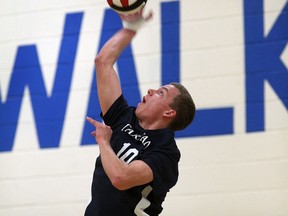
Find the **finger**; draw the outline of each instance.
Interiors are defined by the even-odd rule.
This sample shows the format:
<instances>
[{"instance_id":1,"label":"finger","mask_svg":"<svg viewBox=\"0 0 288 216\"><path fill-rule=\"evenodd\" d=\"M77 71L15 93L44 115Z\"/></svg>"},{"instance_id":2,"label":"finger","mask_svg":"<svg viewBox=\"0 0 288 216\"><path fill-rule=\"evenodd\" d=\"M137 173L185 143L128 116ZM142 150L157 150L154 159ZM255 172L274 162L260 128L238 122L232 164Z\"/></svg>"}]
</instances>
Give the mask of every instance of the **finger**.
<instances>
[{"instance_id":1,"label":"finger","mask_svg":"<svg viewBox=\"0 0 288 216\"><path fill-rule=\"evenodd\" d=\"M144 16L145 21L148 21L152 19L153 15L153 11L151 9L145 17Z\"/></svg>"},{"instance_id":2,"label":"finger","mask_svg":"<svg viewBox=\"0 0 288 216\"><path fill-rule=\"evenodd\" d=\"M89 117L86 117L87 121L88 121L93 125L96 127L101 125L103 124Z\"/></svg>"}]
</instances>

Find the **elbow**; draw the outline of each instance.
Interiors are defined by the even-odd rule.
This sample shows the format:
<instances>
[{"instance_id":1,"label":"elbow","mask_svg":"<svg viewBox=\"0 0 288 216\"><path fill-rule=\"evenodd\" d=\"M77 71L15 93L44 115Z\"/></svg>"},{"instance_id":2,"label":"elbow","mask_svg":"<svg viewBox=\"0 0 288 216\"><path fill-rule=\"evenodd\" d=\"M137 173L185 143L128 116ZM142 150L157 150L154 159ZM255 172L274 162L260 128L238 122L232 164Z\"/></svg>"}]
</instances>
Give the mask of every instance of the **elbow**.
<instances>
[{"instance_id":1,"label":"elbow","mask_svg":"<svg viewBox=\"0 0 288 216\"><path fill-rule=\"evenodd\" d=\"M99 54L99 56L98 54L94 60L94 63L96 67L99 67L105 65L105 60L103 56L104 55Z\"/></svg>"},{"instance_id":2,"label":"elbow","mask_svg":"<svg viewBox=\"0 0 288 216\"><path fill-rule=\"evenodd\" d=\"M119 176L115 177L110 179L110 180L113 186L117 189L122 191L125 190L129 189L131 187L128 187L124 180L124 179Z\"/></svg>"},{"instance_id":3,"label":"elbow","mask_svg":"<svg viewBox=\"0 0 288 216\"><path fill-rule=\"evenodd\" d=\"M94 60L94 62L96 70L97 76L101 76L103 73L103 75L107 75L107 71L109 71L109 68L113 67L113 65L109 63L109 62L103 55L99 54L99 56L98 54Z\"/></svg>"},{"instance_id":4,"label":"elbow","mask_svg":"<svg viewBox=\"0 0 288 216\"><path fill-rule=\"evenodd\" d=\"M100 52L96 57L94 60L94 65L95 63L96 68L100 68L113 67L114 64L116 60L111 56L109 56L104 53Z\"/></svg>"}]
</instances>

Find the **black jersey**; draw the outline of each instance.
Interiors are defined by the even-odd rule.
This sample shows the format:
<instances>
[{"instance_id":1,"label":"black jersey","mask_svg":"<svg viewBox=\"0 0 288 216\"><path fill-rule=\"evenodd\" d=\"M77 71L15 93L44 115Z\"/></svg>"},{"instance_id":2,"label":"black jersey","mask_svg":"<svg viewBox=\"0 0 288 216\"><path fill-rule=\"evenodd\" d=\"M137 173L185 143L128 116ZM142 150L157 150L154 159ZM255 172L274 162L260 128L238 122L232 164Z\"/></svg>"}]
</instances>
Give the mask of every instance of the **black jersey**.
<instances>
[{"instance_id":1,"label":"black jersey","mask_svg":"<svg viewBox=\"0 0 288 216\"><path fill-rule=\"evenodd\" d=\"M127 190L121 191L117 189L112 185L103 168L101 160L101 154L96 160L96 162L92 185L92 198L90 203L86 209L85 216L121 216L148 215L150 216L159 215L162 210L162 203L169 189L176 184L178 177L178 164L180 157L180 153L176 145L174 138L174 132L168 129L150 130L144 130L139 124L135 114L135 107L129 107L123 96L120 96L113 104L104 116L101 115L106 125L109 125L113 131L110 143L112 148L117 156L124 162L129 163L134 160L141 160L148 164L153 172L153 181L147 184L131 188Z\"/></svg>"}]
</instances>

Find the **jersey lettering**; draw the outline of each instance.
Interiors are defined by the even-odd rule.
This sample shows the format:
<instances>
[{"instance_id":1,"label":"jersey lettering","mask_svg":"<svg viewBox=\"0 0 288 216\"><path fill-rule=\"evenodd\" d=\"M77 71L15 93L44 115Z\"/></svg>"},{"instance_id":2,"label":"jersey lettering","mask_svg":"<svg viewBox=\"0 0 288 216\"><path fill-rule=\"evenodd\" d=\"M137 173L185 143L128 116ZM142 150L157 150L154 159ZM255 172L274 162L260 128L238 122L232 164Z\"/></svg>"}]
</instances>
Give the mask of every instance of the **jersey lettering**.
<instances>
[{"instance_id":1,"label":"jersey lettering","mask_svg":"<svg viewBox=\"0 0 288 216\"><path fill-rule=\"evenodd\" d=\"M128 164L138 155L139 151L135 148L131 148L127 150L127 148L132 144L128 143L124 143L123 146L117 154L117 155L119 158L119 159Z\"/></svg>"},{"instance_id":2,"label":"jersey lettering","mask_svg":"<svg viewBox=\"0 0 288 216\"><path fill-rule=\"evenodd\" d=\"M134 138L137 141L143 142L142 143L145 147L146 149L151 143L151 141L150 141L148 136L144 134L139 134L135 133L135 132L131 125L129 124L126 125L120 130L126 133L130 136Z\"/></svg>"}]
</instances>

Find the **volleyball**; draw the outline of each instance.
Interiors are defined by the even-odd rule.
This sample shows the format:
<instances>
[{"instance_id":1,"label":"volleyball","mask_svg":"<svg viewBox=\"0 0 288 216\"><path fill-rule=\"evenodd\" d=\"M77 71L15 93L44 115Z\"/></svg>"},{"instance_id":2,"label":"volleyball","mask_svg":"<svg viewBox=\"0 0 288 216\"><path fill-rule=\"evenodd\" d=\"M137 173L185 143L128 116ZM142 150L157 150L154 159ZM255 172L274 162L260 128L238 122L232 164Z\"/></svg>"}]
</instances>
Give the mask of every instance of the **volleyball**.
<instances>
[{"instance_id":1,"label":"volleyball","mask_svg":"<svg viewBox=\"0 0 288 216\"><path fill-rule=\"evenodd\" d=\"M127 15L134 14L141 10L145 5L147 1L148 0L107 0L108 3L111 8L115 11L120 14Z\"/></svg>"}]
</instances>

